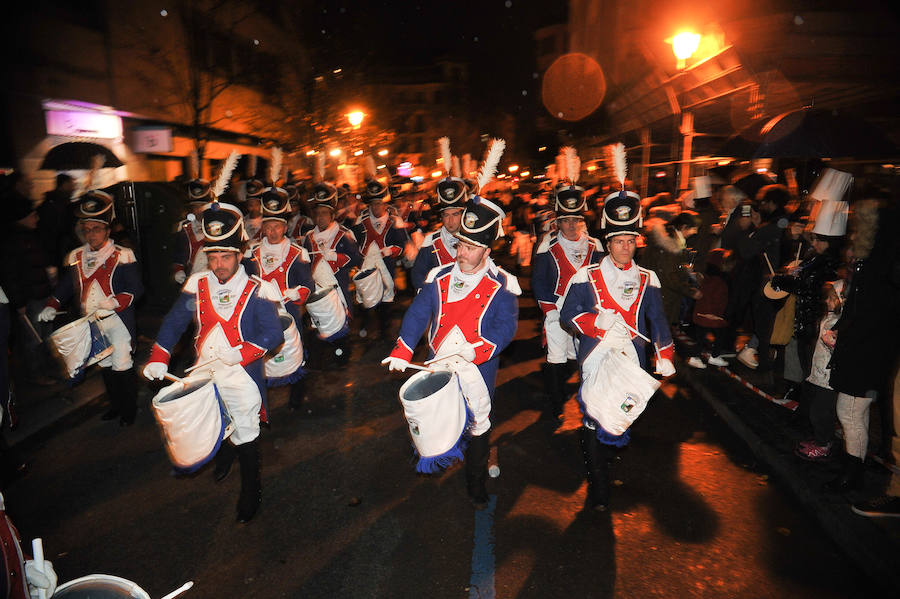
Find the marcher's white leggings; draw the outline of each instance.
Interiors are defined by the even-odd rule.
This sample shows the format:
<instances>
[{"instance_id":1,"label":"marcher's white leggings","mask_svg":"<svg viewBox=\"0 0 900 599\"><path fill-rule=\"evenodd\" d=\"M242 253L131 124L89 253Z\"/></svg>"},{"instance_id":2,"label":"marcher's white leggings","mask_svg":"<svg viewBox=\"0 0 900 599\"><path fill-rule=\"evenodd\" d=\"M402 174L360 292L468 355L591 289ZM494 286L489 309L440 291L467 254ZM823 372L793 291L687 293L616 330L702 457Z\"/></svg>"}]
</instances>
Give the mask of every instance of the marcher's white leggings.
<instances>
[{"instance_id":1,"label":"marcher's white leggings","mask_svg":"<svg viewBox=\"0 0 900 599\"><path fill-rule=\"evenodd\" d=\"M865 458L868 443L869 409L871 404L875 397L874 391L865 396L858 397L842 393L838 394L836 409L839 420L844 432L845 447L848 454L861 459Z\"/></svg>"}]
</instances>

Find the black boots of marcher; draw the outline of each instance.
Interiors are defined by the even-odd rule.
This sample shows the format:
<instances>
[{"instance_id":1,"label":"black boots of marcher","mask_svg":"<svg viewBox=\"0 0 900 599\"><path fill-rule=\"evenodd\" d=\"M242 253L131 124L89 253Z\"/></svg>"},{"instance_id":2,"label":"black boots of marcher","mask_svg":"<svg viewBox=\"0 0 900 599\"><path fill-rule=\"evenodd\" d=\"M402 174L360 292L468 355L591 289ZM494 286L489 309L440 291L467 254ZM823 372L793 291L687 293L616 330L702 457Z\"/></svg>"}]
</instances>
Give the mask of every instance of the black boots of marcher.
<instances>
[{"instance_id":1,"label":"black boots of marcher","mask_svg":"<svg viewBox=\"0 0 900 599\"><path fill-rule=\"evenodd\" d=\"M101 370L104 383L110 403L110 409L101 416L102 420L112 420L119 417L120 426L129 426L133 424L136 416L136 396L138 387L134 368L124 371L115 371L106 367Z\"/></svg>"},{"instance_id":2,"label":"black boots of marcher","mask_svg":"<svg viewBox=\"0 0 900 599\"><path fill-rule=\"evenodd\" d=\"M292 383L290 389L289 402L288 406L290 411L297 411L302 409L306 394L306 382L304 377Z\"/></svg>"},{"instance_id":3,"label":"black boots of marcher","mask_svg":"<svg viewBox=\"0 0 900 599\"><path fill-rule=\"evenodd\" d=\"M214 460L215 466L213 472L213 477L216 482L220 482L226 478L230 472L236 455L235 446L226 439L222 441Z\"/></svg>"},{"instance_id":4,"label":"black boots of marcher","mask_svg":"<svg viewBox=\"0 0 900 599\"><path fill-rule=\"evenodd\" d=\"M489 434L485 433L479 436L472 437L465 453L465 469L467 493L474 506L480 510L484 509L488 506L489 500L486 488L487 466L489 451Z\"/></svg>"},{"instance_id":5,"label":"black boots of marcher","mask_svg":"<svg viewBox=\"0 0 900 599\"><path fill-rule=\"evenodd\" d=\"M544 370L545 378L545 386L549 401L547 416L558 423L562 420L563 407L567 399L565 388L566 381L568 377L568 364L561 364L547 363Z\"/></svg>"},{"instance_id":6,"label":"black boots of marcher","mask_svg":"<svg viewBox=\"0 0 900 599\"><path fill-rule=\"evenodd\" d=\"M260 461L258 439L251 442L236 446L236 450L240 466L241 482L241 488L237 508L237 522L242 523L248 522L255 516L261 501L261 484Z\"/></svg>"},{"instance_id":7,"label":"black boots of marcher","mask_svg":"<svg viewBox=\"0 0 900 599\"><path fill-rule=\"evenodd\" d=\"M843 493L851 491L858 491L862 489L864 481L864 464L862 459L845 453L842 458L842 468L840 474L834 479L828 482L823 485L823 491L830 493Z\"/></svg>"},{"instance_id":8,"label":"black boots of marcher","mask_svg":"<svg viewBox=\"0 0 900 599\"><path fill-rule=\"evenodd\" d=\"M599 442L596 436L596 431L582 426L581 431L581 446L587 474L588 490L585 508L591 510L606 511L609 504L609 468L608 464L609 454L609 447Z\"/></svg>"}]
</instances>

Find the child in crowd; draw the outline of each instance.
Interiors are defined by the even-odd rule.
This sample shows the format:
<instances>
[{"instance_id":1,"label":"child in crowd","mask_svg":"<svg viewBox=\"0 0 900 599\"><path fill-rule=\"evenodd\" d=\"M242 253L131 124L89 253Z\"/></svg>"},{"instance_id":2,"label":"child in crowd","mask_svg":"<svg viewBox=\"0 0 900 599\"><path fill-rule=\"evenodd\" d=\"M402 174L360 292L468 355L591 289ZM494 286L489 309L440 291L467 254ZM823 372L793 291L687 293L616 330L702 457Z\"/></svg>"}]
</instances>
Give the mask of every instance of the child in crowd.
<instances>
[{"instance_id":1,"label":"child in crowd","mask_svg":"<svg viewBox=\"0 0 900 599\"><path fill-rule=\"evenodd\" d=\"M831 355L836 341L836 332L831 329L839 318L842 304L841 294L843 290L843 281L839 280L832 283L826 283L823 290L827 312L822 318L819 324L817 341L814 348L810 373L803 385L802 396L809 404L809 418L815 438L799 443L794 452L801 458L812 461L820 461L831 457L834 440L834 425L836 417L837 392L829 384Z\"/></svg>"},{"instance_id":2,"label":"child in crowd","mask_svg":"<svg viewBox=\"0 0 900 599\"><path fill-rule=\"evenodd\" d=\"M692 320L695 326L695 340L697 344L697 354L688 359L688 365L697 368L707 368L699 354L701 350L709 353L708 364L715 366L728 366L727 362L722 358L721 333L728 325L725 314L729 296L728 284L726 277L733 263L731 251L719 248L713 250L708 254L705 271L699 288L700 296L694 306Z\"/></svg>"}]
</instances>

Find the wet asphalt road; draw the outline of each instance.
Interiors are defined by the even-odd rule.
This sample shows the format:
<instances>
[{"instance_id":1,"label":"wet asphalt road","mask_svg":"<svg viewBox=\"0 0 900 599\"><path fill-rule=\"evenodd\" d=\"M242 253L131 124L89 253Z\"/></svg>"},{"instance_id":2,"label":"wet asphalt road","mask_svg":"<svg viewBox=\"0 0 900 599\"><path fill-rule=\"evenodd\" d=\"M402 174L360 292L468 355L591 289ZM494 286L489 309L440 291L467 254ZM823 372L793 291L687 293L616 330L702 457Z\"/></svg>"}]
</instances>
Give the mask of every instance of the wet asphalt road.
<instances>
[{"instance_id":1,"label":"wet asphalt road","mask_svg":"<svg viewBox=\"0 0 900 599\"><path fill-rule=\"evenodd\" d=\"M45 550L63 581L94 573L115 574L135 581L156 598L193 579L195 586L184 598L355 597L811 597L871 597L865 581L796 504L780 490L710 410L675 379L665 384L634 428L632 443L614 461L612 510L604 514L580 512L585 494L577 432L579 417L574 399L567 406L565 423L557 431L540 417L542 394L537 307L525 297L517 339L503 355L490 436L499 453L500 477L488 482L496 505L477 516L465 497L461 467L436 476L416 476L397 391L407 376L389 374L377 363L388 351L387 343L356 343L350 368L343 372L310 375L310 398L303 413L288 412L286 389L269 395L273 426L262 434L264 502L256 520L242 527L233 521L239 483L236 471L218 485L207 468L192 478L173 478L152 415L142 408L135 426L126 430L96 417L97 408L23 445L32 470L6 490L6 504L24 538L43 537Z\"/></svg>"}]
</instances>

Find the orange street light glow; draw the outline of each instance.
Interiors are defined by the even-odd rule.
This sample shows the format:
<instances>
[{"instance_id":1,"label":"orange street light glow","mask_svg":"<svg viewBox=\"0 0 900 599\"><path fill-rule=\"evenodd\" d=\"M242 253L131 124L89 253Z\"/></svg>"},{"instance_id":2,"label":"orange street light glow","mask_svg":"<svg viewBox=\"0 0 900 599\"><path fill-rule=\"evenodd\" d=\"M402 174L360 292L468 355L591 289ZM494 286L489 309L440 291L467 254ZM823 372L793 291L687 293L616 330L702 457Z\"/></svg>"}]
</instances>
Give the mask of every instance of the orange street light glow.
<instances>
[{"instance_id":1,"label":"orange street light glow","mask_svg":"<svg viewBox=\"0 0 900 599\"><path fill-rule=\"evenodd\" d=\"M672 39L673 52L678 60L685 60L691 57L697 50L701 38L700 34L695 33L688 31L682 31L675 35Z\"/></svg>"},{"instance_id":2,"label":"orange street light glow","mask_svg":"<svg viewBox=\"0 0 900 599\"><path fill-rule=\"evenodd\" d=\"M341 150L339 148L335 148L330 151L329 154L332 157L336 157L340 155L341 154Z\"/></svg>"},{"instance_id":3,"label":"orange street light glow","mask_svg":"<svg viewBox=\"0 0 900 599\"><path fill-rule=\"evenodd\" d=\"M312 156L317 154L318 152L315 150L308 150L306 153L307 156Z\"/></svg>"},{"instance_id":4,"label":"orange street light glow","mask_svg":"<svg viewBox=\"0 0 900 599\"><path fill-rule=\"evenodd\" d=\"M364 119L364 113L360 111L354 111L347 114L348 122L354 127L359 127Z\"/></svg>"},{"instance_id":5,"label":"orange street light glow","mask_svg":"<svg viewBox=\"0 0 900 599\"><path fill-rule=\"evenodd\" d=\"M440 177L443 173L442 171L433 171L431 174L432 178L436 178Z\"/></svg>"},{"instance_id":6,"label":"orange street light glow","mask_svg":"<svg viewBox=\"0 0 900 599\"><path fill-rule=\"evenodd\" d=\"M597 170L598 167L595 165L588 165L586 170L589 172L593 172Z\"/></svg>"},{"instance_id":7,"label":"orange street light glow","mask_svg":"<svg viewBox=\"0 0 900 599\"><path fill-rule=\"evenodd\" d=\"M363 150L357 150L352 154L355 156L360 156L364 153Z\"/></svg>"},{"instance_id":8,"label":"orange street light glow","mask_svg":"<svg viewBox=\"0 0 900 599\"><path fill-rule=\"evenodd\" d=\"M511 165L507 168L510 173L514 173L518 171L519 170L519 166L514 164L515 165Z\"/></svg>"},{"instance_id":9,"label":"orange street light glow","mask_svg":"<svg viewBox=\"0 0 900 599\"><path fill-rule=\"evenodd\" d=\"M526 177L530 176L530 171L525 170L527 171L521 171L520 175L522 178L526 178Z\"/></svg>"},{"instance_id":10,"label":"orange street light glow","mask_svg":"<svg viewBox=\"0 0 900 599\"><path fill-rule=\"evenodd\" d=\"M382 157L388 155L388 153L389 153L387 149L383 149L379 151L378 151L377 155Z\"/></svg>"}]
</instances>

